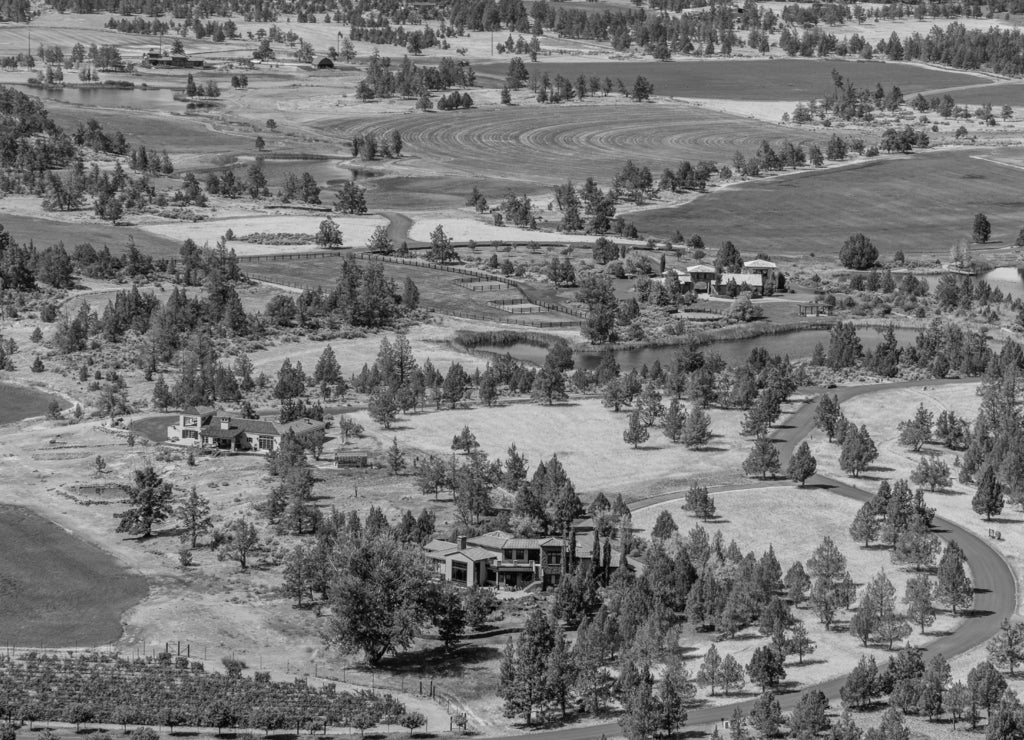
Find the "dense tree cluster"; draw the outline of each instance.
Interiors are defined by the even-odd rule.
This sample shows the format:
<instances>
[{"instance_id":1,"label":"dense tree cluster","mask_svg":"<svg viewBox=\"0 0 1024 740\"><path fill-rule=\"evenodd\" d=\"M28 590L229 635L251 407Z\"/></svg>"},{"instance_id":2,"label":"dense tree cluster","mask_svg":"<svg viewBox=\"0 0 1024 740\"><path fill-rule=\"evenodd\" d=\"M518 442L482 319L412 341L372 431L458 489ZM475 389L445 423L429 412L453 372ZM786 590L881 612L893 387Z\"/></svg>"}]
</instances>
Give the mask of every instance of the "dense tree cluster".
<instances>
[{"instance_id":1,"label":"dense tree cluster","mask_svg":"<svg viewBox=\"0 0 1024 740\"><path fill-rule=\"evenodd\" d=\"M449 57L443 57L436 66L418 66L405 56L397 69L392 69L392 60L388 57L381 57L376 51L369 60L366 77L357 85L356 94L360 100L370 100L376 98L388 98L397 95L403 97L418 97L432 90L443 90L455 87L472 87L475 83L475 74L468 62L455 60Z\"/></svg>"}]
</instances>

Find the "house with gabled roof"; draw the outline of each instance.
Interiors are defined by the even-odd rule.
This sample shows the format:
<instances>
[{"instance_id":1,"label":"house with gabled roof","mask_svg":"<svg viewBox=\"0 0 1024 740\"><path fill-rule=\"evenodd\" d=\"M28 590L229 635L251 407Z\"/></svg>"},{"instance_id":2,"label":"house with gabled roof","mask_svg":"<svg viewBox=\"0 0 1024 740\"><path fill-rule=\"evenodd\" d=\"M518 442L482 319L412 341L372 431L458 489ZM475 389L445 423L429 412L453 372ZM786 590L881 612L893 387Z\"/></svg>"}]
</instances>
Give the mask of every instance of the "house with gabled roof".
<instances>
[{"instance_id":1,"label":"house with gabled roof","mask_svg":"<svg viewBox=\"0 0 1024 740\"><path fill-rule=\"evenodd\" d=\"M184 408L180 413L178 423L168 427L168 441L175 444L235 452L252 452L265 454L280 449L282 439L289 432L301 438L323 431L326 427L322 422L304 418L285 423L261 418L253 419L231 416L225 412L206 406Z\"/></svg>"}]
</instances>

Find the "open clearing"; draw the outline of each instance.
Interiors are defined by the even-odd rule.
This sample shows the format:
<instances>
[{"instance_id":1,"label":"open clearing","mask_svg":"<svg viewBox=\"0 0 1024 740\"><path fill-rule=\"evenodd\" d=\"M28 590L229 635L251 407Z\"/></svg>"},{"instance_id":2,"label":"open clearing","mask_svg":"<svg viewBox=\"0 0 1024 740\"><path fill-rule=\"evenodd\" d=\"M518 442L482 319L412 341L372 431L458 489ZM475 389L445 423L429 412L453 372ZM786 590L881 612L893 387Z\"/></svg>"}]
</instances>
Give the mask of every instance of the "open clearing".
<instances>
[{"instance_id":1,"label":"open clearing","mask_svg":"<svg viewBox=\"0 0 1024 740\"><path fill-rule=\"evenodd\" d=\"M533 79L546 71L553 78L557 73L574 80L578 75L608 77L614 82L620 78L628 88L639 74L654 84L654 94L661 96L736 99L760 101L786 100L803 101L823 96L832 89L830 72L833 68L858 87L875 87L877 82L888 88L896 84L907 94L943 87L976 84L982 79L980 75L949 71L908 64L834 59L754 59L744 60L688 58L668 63L648 61L625 62L581 59L567 62L540 62L526 65ZM477 65L475 69L482 82L502 86L508 67L507 62Z\"/></svg>"},{"instance_id":2,"label":"open clearing","mask_svg":"<svg viewBox=\"0 0 1024 740\"><path fill-rule=\"evenodd\" d=\"M848 561L848 569L859 588L883 570L896 587L897 599L902 598L908 580L913 574L891 564L888 550L880 548L863 548L849 537L847 529L859 506L856 501L834 495L825 490L786 485L714 493L719 518L710 522L700 522L681 510L679 500L641 508L633 514L633 523L646 537L661 511L669 511L680 530L681 537L700 523L712 538L720 532L726 544L733 538L744 553L752 549L758 557L771 543L784 573L797 559L805 564L826 535L831 537ZM795 616L803 621L818 649L800 665L796 655L787 659L785 689L790 690L845 674L852 670L862 654L874 655L881 666L887 661L890 654L885 649L864 648L859 640L845 631L826 631L806 604L795 611ZM754 650L770 642L753 627L739 633L735 639L714 642L720 654L732 653L743 666L749 662ZM692 649L685 657L691 674L695 673L713 639L711 634L694 634L688 630L679 644ZM943 613L929 632L942 633L954 628L959 620ZM919 646L929 638L916 628L910 641ZM753 697L759 693L756 687L748 685L744 693ZM841 612L839 622L849 620L849 613ZM701 690L700 698L710 698L708 690Z\"/></svg>"},{"instance_id":3,"label":"open clearing","mask_svg":"<svg viewBox=\"0 0 1024 740\"><path fill-rule=\"evenodd\" d=\"M4 544L0 563L0 631L6 644L29 646L85 646L117 640L122 635L121 614L147 595L146 579L127 570L106 552L67 532L24 507L0 506L0 543Z\"/></svg>"},{"instance_id":4,"label":"open clearing","mask_svg":"<svg viewBox=\"0 0 1024 740\"><path fill-rule=\"evenodd\" d=\"M865 160L836 170L809 170L770 180L751 181L708 193L693 203L674 208L638 212L630 217L642 234L669 238L677 229L686 235L700 233L707 244L715 245L726 239L734 240L741 250L770 252L774 257L812 253L835 254L847 236L860 231L868 235L885 259L898 249L908 253L944 253L957 238L969 235L974 213L985 212L993 226L990 249L1000 249L1012 244L1020 227L1020 194L1024 189L1024 171L972 158L986 149L914 154L906 157Z\"/></svg>"},{"instance_id":5,"label":"open clearing","mask_svg":"<svg viewBox=\"0 0 1024 740\"><path fill-rule=\"evenodd\" d=\"M622 433L629 421L626 411L615 413L603 407L598 399L589 398L544 408L532 403L519 403L493 408L479 407L401 417L392 430L381 430L363 411L353 415L373 434L388 443L395 436L400 445L431 454L451 456L451 440L465 425L470 427L484 451L493 457L504 457L513 441L532 466L556 453L579 491L590 496L599 490L622 493L634 501L650 494L686 488L692 480L728 483L744 480L739 472L740 464L749 451L750 442L738 435L742 412L713 409L709 411L715 436L706 450L688 450L684 446L670 443L657 428L651 428L649 440L636 450L623 442Z\"/></svg>"},{"instance_id":6,"label":"open clearing","mask_svg":"<svg viewBox=\"0 0 1024 740\"><path fill-rule=\"evenodd\" d=\"M296 216L254 214L248 217L217 219L195 222L180 222L140 225L143 230L166 238L180 241L191 239L201 246L205 244L212 246L230 229L236 237L227 244L239 255L267 254L301 250L306 251L316 247L313 237L318 233L320 223L328 217L332 217L342 232L343 242L346 246L359 247L365 246L374 230L379 226L387 226L387 220L378 216L336 216L332 214L324 213L318 215ZM310 239L295 244L283 245L268 245L246 242L236 238L259 233L275 233L306 234Z\"/></svg>"}]
</instances>

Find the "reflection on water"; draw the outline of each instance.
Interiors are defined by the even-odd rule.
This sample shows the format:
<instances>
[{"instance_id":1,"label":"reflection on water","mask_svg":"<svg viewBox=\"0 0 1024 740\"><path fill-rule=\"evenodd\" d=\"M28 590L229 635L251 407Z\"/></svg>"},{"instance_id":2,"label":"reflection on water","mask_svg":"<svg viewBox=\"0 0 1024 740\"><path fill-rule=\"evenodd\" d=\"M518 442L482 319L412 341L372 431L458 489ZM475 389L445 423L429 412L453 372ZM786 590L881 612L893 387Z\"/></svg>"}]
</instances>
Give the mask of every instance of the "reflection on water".
<instances>
[{"instance_id":1,"label":"reflection on water","mask_svg":"<svg viewBox=\"0 0 1024 740\"><path fill-rule=\"evenodd\" d=\"M745 362L754 348L763 347L774 355L788 355L791 360L803 359L811 356L817 343L828 346L830 330L820 329L803 331L738 340L723 341L703 346L702 351L718 353L728 365L738 365ZM615 350L616 360L623 370L639 368L645 364L650 366L657 360L666 366L679 349L672 346L647 348ZM547 348L523 343L518 343L505 347L494 345L482 345L475 347L477 351L500 355L511 354L515 359L540 365L545 359ZM858 332L863 348L874 350L882 340L881 329L861 328ZM600 351L575 352L576 366L593 370L600 361ZM912 329L896 329L897 342L903 345L913 344L918 332Z\"/></svg>"},{"instance_id":2,"label":"reflection on water","mask_svg":"<svg viewBox=\"0 0 1024 740\"><path fill-rule=\"evenodd\" d=\"M107 87L90 87L44 88L25 86L19 86L19 90L35 97L77 105L92 107L119 108L139 110L180 112L186 110L188 104L174 100L174 91L169 89L140 88L126 89Z\"/></svg>"}]
</instances>

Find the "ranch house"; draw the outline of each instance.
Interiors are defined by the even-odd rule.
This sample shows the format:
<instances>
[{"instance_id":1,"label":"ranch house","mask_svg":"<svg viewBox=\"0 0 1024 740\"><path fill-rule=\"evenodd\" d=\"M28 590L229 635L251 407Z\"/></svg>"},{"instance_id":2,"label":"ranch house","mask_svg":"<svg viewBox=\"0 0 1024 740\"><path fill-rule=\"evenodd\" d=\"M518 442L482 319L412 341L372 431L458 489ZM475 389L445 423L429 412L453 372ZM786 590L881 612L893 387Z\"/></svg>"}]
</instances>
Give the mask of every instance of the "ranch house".
<instances>
[{"instance_id":1,"label":"ranch house","mask_svg":"<svg viewBox=\"0 0 1024 740\"><path fill-rule=\"evenodd\" d=\"M557 585L567 566L571 549L575 548L574 559L577 563L590 562L593 556L593 533L584 533L579 538L575 535L569 540L555 537L533 538L517 538L506 532L495 531L474 537L459 537L457 543L434 539L423 547L424 554L433 567L436 578L467 587L482 586L516 589L535 587L543 590ZM610 556L609 570L614 570L622 557L618 553ZM638 564L630 558L628 563L637 570Z\"/></svg>"},{"instance_id":2,"label":"ranch house","mask_svg":"<svg viewBox=\"0 0 1024 740\"><path fill-rule=\"evenodd\" d=\"M264 454L279 449L283 436L291 431L300 438L325 429L324 423L308 419L301 419L286 423L269 420L234 417L210 407L191 407L180 411L178 423L168 427L168 441L177 444L197 447L218 449L233 452L252 452Z\"/></svg>"}]
</instances>

